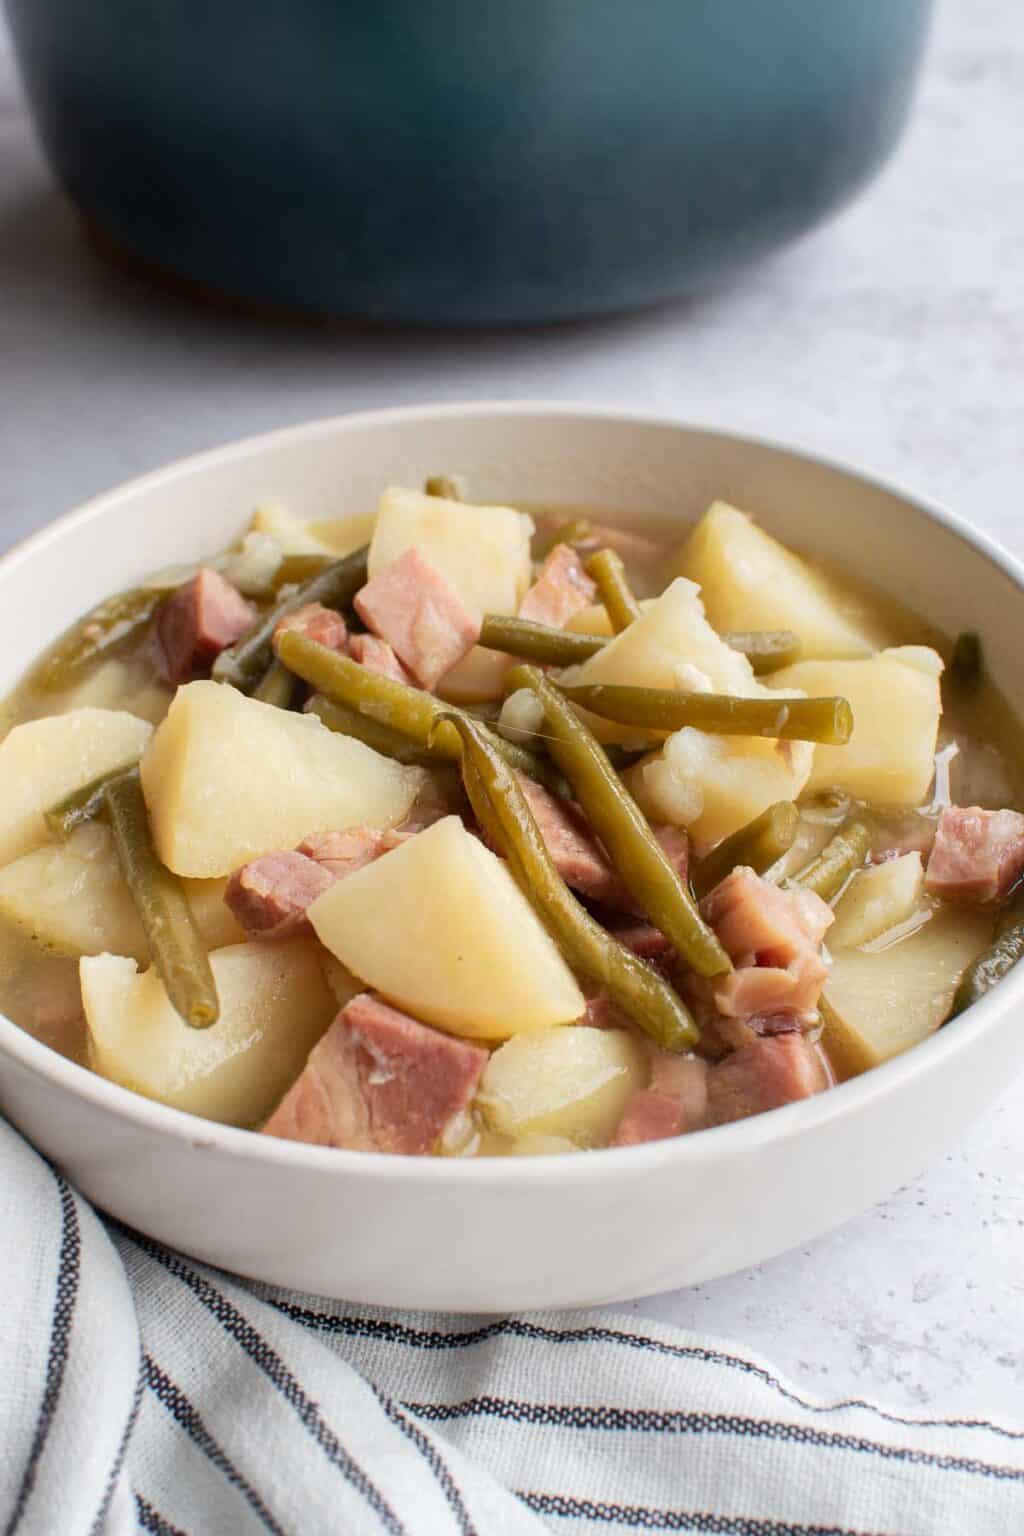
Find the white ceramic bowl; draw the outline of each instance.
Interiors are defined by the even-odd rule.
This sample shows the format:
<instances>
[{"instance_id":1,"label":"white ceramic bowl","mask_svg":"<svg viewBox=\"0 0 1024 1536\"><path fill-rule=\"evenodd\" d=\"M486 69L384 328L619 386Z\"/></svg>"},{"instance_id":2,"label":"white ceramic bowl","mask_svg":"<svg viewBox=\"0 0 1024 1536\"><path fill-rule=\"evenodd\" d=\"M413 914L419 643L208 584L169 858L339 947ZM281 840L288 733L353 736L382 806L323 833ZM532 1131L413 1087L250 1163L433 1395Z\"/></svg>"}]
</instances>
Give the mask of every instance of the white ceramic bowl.
<instances>
[{"instance_id":1,"label":"white ceramic bowl","mask_svg":"<svg viewBox=\"0 0 1024 1536\"><path fill-rule=\"evenodd\" d=\"M242 1274L351 1300L398 1306L485 1311L596 1303L698 1282L753 1264L844 1221L916 1175L997 1096L1024 1059L1024 966L974 1009L908 1054L824 1095L747 1121L673 1140L575 1156L458 1162L329 1151L211 1124L128 1093L67 1061L0 1017L0 1109L98 1205L169 1244ZM1018 636L1024 616L1024 572L1011 558L948 513L843 468L768 444L645 418L558 406L496 404L416 408L337 419L279 432L190 459L100 497L16 549L0 563L0 689L7 691L33 656L86 607L154 568L213 550L236 532L258 501L276 498L315 518L368 508L386 483L418 483L430 472L464 472L479 499L528 498L643 510L646 524L675 536L717 495L750 509L775 533L898 596L948 632L980 621L992 674L1018 712L1024 710Z\"/></svg>"}]
</instances>

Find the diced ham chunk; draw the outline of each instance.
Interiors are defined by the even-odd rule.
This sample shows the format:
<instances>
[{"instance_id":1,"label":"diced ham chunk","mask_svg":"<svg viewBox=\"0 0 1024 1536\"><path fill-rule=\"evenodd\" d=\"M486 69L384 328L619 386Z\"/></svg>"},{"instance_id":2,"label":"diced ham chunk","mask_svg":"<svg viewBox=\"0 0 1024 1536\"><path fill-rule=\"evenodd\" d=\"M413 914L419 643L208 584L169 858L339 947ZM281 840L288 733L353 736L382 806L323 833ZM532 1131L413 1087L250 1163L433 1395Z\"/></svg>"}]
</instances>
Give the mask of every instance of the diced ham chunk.
<instances>
[{"instance_id":1,"label":"diced ham chunk","mask_svg":"<svg viewBox=\"0 0 1024 1536\"><path fill-rule=\"evenodd\" d=\"M344 1007L310 1055L305 1068L264 1127L263 1133L324 1146L414 1155L429 1153L453 1117L468 1108L487 1060L487 1051L424 1025L369 994L360 994Z\"/></svg>"},{"instance_id":2,"label":"diced ham chunk","mask_svg":"<svg viewBox=\"0 0 1024 1536\"><path fill-rule=\"evenodd\" d=\"M942 809L933 848L926 869L926 888L931 894L951 901L989 903L1004 898L1024 872L1024 815L1012 810L990 810L949 806Z\"/></svg>"},{"instance_id":3,"label":"diced ham chunk","mask_svg":"<svg viewBox=\"0 0 1024 1536\"><path fill-rule=\"evenodd\" d=\"M551 858L564 881L581 894L620 910L627 910L631 899L581 812L551 794L535 781L524 775L519 775L519 781Z\"/></svg>"},{"instance_id":4,"label":"diced ham chunk","mask_svg":"<svg viewBox=\"0 0 1024 1536\"><path fill-rule=\"evenodd\" d=\"M806 1098L830 1086L829 1075L819 1051L800 1034L791 1032L772 1037L760 1038L736 1051L709 1069L707 1082L708 1092L707 1125L714 1126L744 1118Z\"/></svg>"},{"instance_id":5,"label":"diced ham chunk","mask_svg":"<svg viewBox=\"0 0 1024 1536\"><path fill-rule=\"evenodd\" d=\"M782 891L748 868L738 868L705 897L700 908L734 963L735 971L714 983L713 998L716 1008L726 1016L743 1018L784 1013L813 1014L828 971L820 952L821 940L834 919L830 907L812 892L800 890Z\"/></svg>"},{"instance_id":6,"label":"diced ham chunk","mask_svg":"<svg viewBox=\"0 0 1024 1536\"><path fill-rule=\"evenodd\" d=\"M609 930L614 938L635 954L645 959L659 959L672 952L671 942L660 930L650 923L638 922L622 927L613 927Z\"/></svg>"},{"instance_id":7,"label":"diced ham chunk","mask_svg":"<svg viewBox=\"0 0 1024 1536\"><path fill-rule=\"evenodd\" d=\"M313 901L334 883L336 876L321 864L300 851L281 851L259 857L233 873L225 889L224 900L240 925L253 936L277 938L307 929L306 910Z\"/></svg>"},{"instance_id":8,"label":"diced ham chunk","mask_svg":"<svg viewBox=\"0 0 1024 1536\"><path fill-rule=\"evenodd\" d=\"M276 852L257 858L232 874L223 898L241 926L254 937L279 937L308 929L306 910L313 901L339 879L346 877L407 840L420 828L411 824L405 829L383 830L362 826L345 830L314 834L304 840L296 850Z\"/></svg>"},{"instance_id":9,"label":"diced ham chunk","mask_svg":"<svg viewBox=\"0 0 1024 1536\"><path fill-rule=\"evenodd\" d=\"M353 603L360 617L375 634L386 641L425 689L433 689L445 673L470 652L480 638L481 616L464 605L453 585L413 547L374 577L357 593Z\"/></svg>"},{"instance_id":10,"label":"diced ham chunk","mask_svg":"<svg viewBox=\"0 0 1024 1536\"><path fill-rule=\"evenodd\" d=\"M356 661L371 671L390 678L395 681L411 684L413 680L412 676L401 663L391 646L376 636L368 634L356 634L349 637L348 647L349 655Z\"/></svg>"},{"instance_id":11,"label":"diced ham chunk","mask_svg":"<svg viewBox=\"0 0 1024 1536\"><path fill-rule=\"evenodd\" d=\"M558 543L547 557L536 580L526 593L519 608L519 617L562 629L574 614L595 601L597 587L586 574L577 554L570 546Z\"/></svg>"},{"instance_id":12,"label":"diced ham chunk","mask_svg":"<svg viewBox=\"0 0 1024 1536\"><path fill-rule=\"evenodd\" d=\"M919 852L926 860L934 844L937 822L919 811L891 813L879 813L876 818L877 829L868 860L873 865L893 860L911 852Z\"/></svg>"},{"instance_id":13,"label":"diced ham chunk","mask_svg":"<svg viewBox=\"0 0 1024 1536\"><path fill-rule=\"evenodd\" d=\"M275 640L285 631L295 631L331 650L344 653L348 637L347 625L342 615L317 602L303 605L282 617L278 622L274 631Z\"/></svg>"},{"instance_id":14,"label":"diced ham chunk","mask_svg":"<svg viewBox=\"0 0 1024 1536\"><path fill-rule=\"evenodd\" d=\"M519 780L548 851L559 873L568 885L587 898L619 911L636 912L635 902L612 866L581 811L558 799L530 778L520 774ZM655 828L655 833L670 861L685 880L688 846L685 832L673 826ZM642 940L637 929L631 931L640 942L658 945L651 932L645 927Z\"/></svg>"},{"instance_id":15,"label":"diced ham chunk","mask_svg":"<svg viewBox=\"0 0 1024 1536\"><path fill-rule=\"evenodd\" d=\"M708 1066L697 1057L682 1057L655 1050L652 1054L652 1071L649 1085L631 1096L610 1145L618 1147L677 1136L701 1128L705 1123L708 1099Z\"/></svg>"},{"instance_id":16,"label":"diced ham chunk","mask_svg":"<svg viewBox=\"0 0 1024 1536\"><path fill-rule=\"evenodd\" d=\"M253 626L256 612L242 595L215 570L203 566L193 578L176 589L160 606L156 626L158 667L165 681L176 686L199 673L207 671L222 650L233 644Z\"/></svg>"},{"instance_id":17,"label":"diced ham chunk","mask_svg":"<svg viewBox=\"0 0 1024 1536\"><path fill-rule=\"evenodd\" d=\"M299 844L298 852L315 861L337 879L352 874L407 840L409 836L415 835L413 831L385 830L361 826L341 831L331 831L312 835Z\"/></svg>"}]
</instances>

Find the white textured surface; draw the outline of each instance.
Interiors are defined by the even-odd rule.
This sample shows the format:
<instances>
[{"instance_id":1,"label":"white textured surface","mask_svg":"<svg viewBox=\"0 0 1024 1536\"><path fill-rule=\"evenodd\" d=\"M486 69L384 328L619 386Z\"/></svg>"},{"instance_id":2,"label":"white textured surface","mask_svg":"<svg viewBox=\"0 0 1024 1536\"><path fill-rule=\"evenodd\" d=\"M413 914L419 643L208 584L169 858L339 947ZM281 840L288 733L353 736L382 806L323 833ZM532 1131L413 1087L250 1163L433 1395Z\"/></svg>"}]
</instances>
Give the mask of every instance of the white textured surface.
<instances>
[{"instance_id":1,"label":"white textured surface","mask_svg":"<svg viewBox=\"0 0 1024 1536\"><path fill-rule=\"evenodd\" d=\"M780 437L875 467L951 505L1024 553L1024 157L1024 17L1018 0L948 0L941 8L917 115L895 163L852 209L725 295L600 325L489 336L382 335L262 324L191 307L110 273L81 240L75 219L50 182L24 116L0 39L0 543L6 545L95 491L173 457L240 435L336 411L429 399L536 396L621 402ZM636 1305L638 1311L742 1341L826 1396L867 1394L919 1411L1020 1415L1024 1396L1024 1084L1017 1084L960 1148L885 1206L813 1246L738 1277Z\"/></svg>"}]
</instances>

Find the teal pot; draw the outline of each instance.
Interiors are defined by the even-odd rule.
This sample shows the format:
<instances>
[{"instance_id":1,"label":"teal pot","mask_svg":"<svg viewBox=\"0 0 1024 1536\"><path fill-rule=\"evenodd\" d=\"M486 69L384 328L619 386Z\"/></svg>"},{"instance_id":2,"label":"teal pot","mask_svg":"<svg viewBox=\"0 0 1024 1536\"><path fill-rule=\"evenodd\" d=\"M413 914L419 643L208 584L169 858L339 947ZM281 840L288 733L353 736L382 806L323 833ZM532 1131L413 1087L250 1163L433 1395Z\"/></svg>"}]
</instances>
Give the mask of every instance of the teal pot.
<instances>
[{"instance_id":1,"label":"teal pot","mask_svg":"<svg viewBox=\"0 0 1024 1536\"><path fill-rule=\"evenodd\" d=\"M864 185L893 148L907 119L932 9L930 0L415 0L6 0L20 64L45 147L63 186L96 228L123 252L169 274L237 299L290 309L424 325L532 324L625 310L706 288L812 227Z\"/></svg>"}]
</instances>

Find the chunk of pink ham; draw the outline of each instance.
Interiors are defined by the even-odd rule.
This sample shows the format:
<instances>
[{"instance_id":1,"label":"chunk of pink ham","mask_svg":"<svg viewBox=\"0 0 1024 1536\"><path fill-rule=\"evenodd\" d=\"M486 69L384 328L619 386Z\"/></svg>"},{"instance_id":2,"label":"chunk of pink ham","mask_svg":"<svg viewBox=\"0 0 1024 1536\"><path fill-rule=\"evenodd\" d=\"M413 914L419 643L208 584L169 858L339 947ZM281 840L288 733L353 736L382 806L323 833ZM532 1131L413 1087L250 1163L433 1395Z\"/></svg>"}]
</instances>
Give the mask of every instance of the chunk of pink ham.
<instances>
[{"instance_id":1,"label":"chunk of pink ham","mask_svg":"<svg viewBox=\"0 0 1024 1536\"><path fill-rule=\"evenodd\" d=\"M349 636L348 651L350 657L371 671L405 684L414 684L414 679L402 664L392 648L387 642L374 635L368 634L355 634Z\"/></svg>"},{"instance_id":2,"label":"chunk of pink ham","mask_svg":"<svg viewBox=\"0 0 1024 1536\"><path fill-rule=\"evenodd\" d=\"M701 1128L707 1115L709 1069L704 1061L696 1057L683 1057L653 1050L651 1078L647 1087L631 1095L610 1145L615 1147L628 1146L677 1136Z\"/></svg>"},{"instance_id":3,"label":"chunk of pink ham","mask_svg":"<svg viewBox=\"0 0 1024 1536\"><path fill-rule=\"evenodd\" d=\"M636 912L636 904L610 862L582 813L575 807L551 794L535 781L521 774L519 781L551 858L564 881L583 896L619 911ZM681 878L686 879L688 851L686 835L682 829L667 825L655 829L655 834ZM656 943L645 929L643 942Z\"/></svg>"},{"instance_id":4,"label":"chunk of pink ham","mask_svg":"<svg viewBox=\"0 0 1024 1536\"><path fill-rule=\"evenodd\" d=\"M708 1073L707 1125L714 1126L744 1118L806 1098L829 1087L831 1079L821 1053L798 1032L787 1033L756 1039L712 1066Z\"/></svg>"},{"instance_id":5,"label":"chunk of pink ham","mask_svg":"<svg viewBox=\"0 0 1024 1536\"><path fill-rule=\"evenodd\" d=\"M415 834L415 830L383 830L362 826L341 831L330 831L311 835L300 843L297 851L315 861L337 879L353 873L400 845Z\"/></svg>"},{"instance_id":6,"label":"chunk of pink ham","mask_svg":"<svg viewBox=\"0 0 1024 1536\"><path fill-rule=\"evenodd\" d=\"M224 901L240 925L253 936L276 938L308 929L306 911L310 904L334 883L336 876L327 868L300 851L281 851L268 854L253 860L232 874L225 889Z\"/></svg>"},{"instance_id":7,"label":"chunk of pink ham","mask_svg":"<svg viewBox=\"0 0 1024 1536\"><path fill-rule=\"evenodd\" d=\"M304 1070L262 1129L267 1134L324 1146L412 1155L429 1154L453 1118L469 1107L488 1057L485 1050L428 1027L370 994L359 994L343 1008L309 1056Z\"/></svg>"},{"instance_id":8,"label":"chunk of pink ham","mask_svg":"<svg viewBox=\"0 0 1024 1536\"><path fill-rule=\"evenodd\" d=\"M612 927L608 930L617 941L643 959L656 960L664 957L672 952L672 944L663 932L652 924L643 922L639 922L628 925Z\"/></svg>"},{"instance_id":9,"label":"chunk of pink ham","mask_svg":"<svg viewBox=\"0 0 1024 1536\"><path fill-rule=\"evenodd\" d=\"M576 552L568 545L558 543L547 557L535 581L526 593L519 607L519 617L554 627L563 628L572 616L595 601L597 588L585 572Z\"/></svg>"},{"instance_id":10,"label":"chunk of pink ham","mask_svg":"<svg viewBox=\"0 0 1024 1536\"><path fill-rule=\"evenodd\" d=\"M615 908L626 909L631 898L610 864L600 844L591 831L585 818L577 808L554 796L535 781L524 775L519 775L519 782L547 849L559 873L567 884L580 893Z\"/></svg>"},{"instance_id":11,"label":"chunk of pink ham","mask_svg":"<svg viewBox=\"0 0 1024 1536\"><path fill-rule=\"evenodd\" d=\"M937 822L926 814L916 811L890 813L879 813L875 818L877 825L868 860L873 865L893 860L911 852L919 852L925 860L934 845Z\"/></svg>"},{"instance_id":12,"label":"chunk of pink ham","mask_svg":"<svg viewBox=\"0 0 1024 1536\"><path fill-rule=\"evenodd\" d=\"M948 806L942 810L926 872L926 888L930 894L955 902L989 903L1003 899L1024 873L1024 815L1012 810L991 810Z\"/></svg>"},{"instance_id":13,"label":"chunk of pink ham","mask_svg":"<svg viewBox=\"0 0 1024 1536\"><path fill-rule=\"evenodd\" d=\"M306 909L330 886L401 844L420 828L412 827L387 831L363 826L351 829L314 834L303 841L296 850L275 852L259 857L231 874L223 899L241 926L254 937L276 938L309 930Z\"/></svg>"},{"instance_id":14,"label":"chunk of pink ham","mask_svg":"<svg viewBox=\"0 0 1024 1536\"><path fill-rule=\"evenodd\" d=\"M345 651L348 638L348 629L343 616L317 602L303 605L282 617L274 628L274 641L286 631L295 631L331 650L341 653Z\"/></svg>"},{"instance_id":15,"label":"chunk of pink ham","mask_svg":"<svg viewBox=\"0 0 1024 1536\"><path fill-rule=\"evenodd\" d=\"M424 688L432 690L444 675L474 648L480 637L481 615L467 607L447 578L426 560L416 548L411 548L375 576L356 595L353 606L371 631L387 642Z\"/></svg>"},{"instance_id":16,"label":"chunk of pink ham","mask_svg":"<svg viewBox=\"0 0 1024 1536\"><path fill-rule=\"evenodd\" d=\"M702 900L701 911L735 964L732 973L714 982L712 994L715 1007L726 1016L742 1018L788 1013L800 1015L813 1014L828 971L819 948L834 915L828 905L811 891L779 889L747 867L734 870Z\"/></svg>"},{"instance_id":17,"label":"chunk of pink ham","mask_svg":"<svg viewBox=\"0 0 1024 1536\"><path fill-rule=\"evenodd\" d=\"M177 588L161 605L156 621L157 665L163 679L175 686L209 669L222 650L238 641L253 625L256 616L254 608L213 568L203 567L191 579Z\"/></svg>"}]
</instances>

